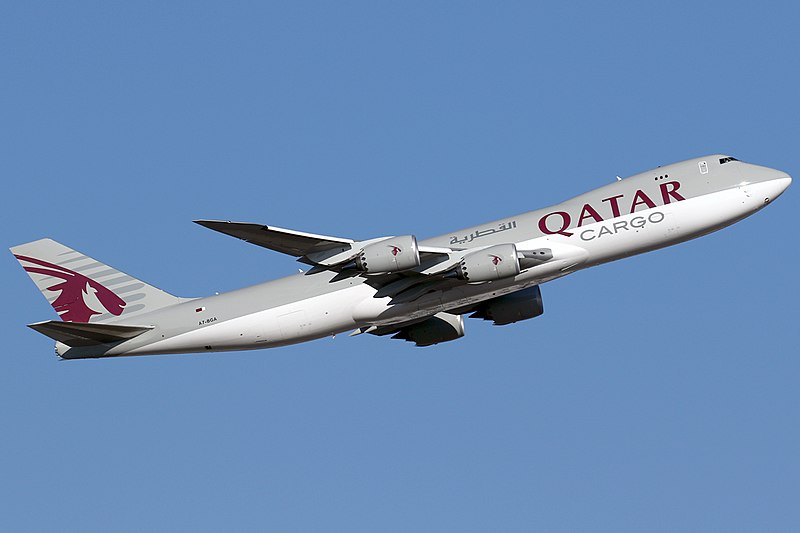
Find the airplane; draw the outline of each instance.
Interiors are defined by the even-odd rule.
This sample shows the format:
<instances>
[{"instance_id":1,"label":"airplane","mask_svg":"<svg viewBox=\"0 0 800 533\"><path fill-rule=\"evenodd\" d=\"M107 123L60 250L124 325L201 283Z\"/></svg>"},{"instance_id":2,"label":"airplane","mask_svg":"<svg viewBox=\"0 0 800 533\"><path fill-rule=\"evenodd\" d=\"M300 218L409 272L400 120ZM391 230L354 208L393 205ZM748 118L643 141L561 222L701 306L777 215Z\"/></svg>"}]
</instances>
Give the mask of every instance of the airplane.
<instances>
[{"instance_id":1,"label":"airplane","mask_svg":"<svg viewBox=\"0 0 800 533\"><path fill-rule=\"evenodd\" d=\"M260 224L212 220L195 220L202 226L296 258L310 268L295 275L204 298L179 298L47 238L10 248L13 254L61 318L34 323L28 326L56 341L55 354L64 359L228 351L279 347L343 333L387 335L425 347L464 337L464 315L505 325L536 317L544 313L540 285L583 269L690 240L721 229L755 213L779 197L792 182L787 173L718 154L658 167L614 182L552 206L419 241L414 235L388 236L360 240L320 235Z\"/></svg>"}]
</instances>

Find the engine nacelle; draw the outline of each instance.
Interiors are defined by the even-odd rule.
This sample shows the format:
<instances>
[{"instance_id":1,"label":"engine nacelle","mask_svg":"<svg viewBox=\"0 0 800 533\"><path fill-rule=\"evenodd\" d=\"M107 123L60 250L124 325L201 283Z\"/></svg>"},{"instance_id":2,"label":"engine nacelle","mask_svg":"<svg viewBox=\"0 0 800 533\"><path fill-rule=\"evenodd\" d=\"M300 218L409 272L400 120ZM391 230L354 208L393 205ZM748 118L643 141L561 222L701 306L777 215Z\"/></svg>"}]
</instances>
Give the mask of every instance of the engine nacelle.
<instances>
[{"instance_id":1,"label":"engine nacelle","mask_svg":"<svg viewBox=\"0 0 800 533\"><path fill-rule=\"evenodd\" d=\"M388 238L365 246L355 258L355 267L359 270L366 273L375 273L396 272L411 269L420 265L420 258L416 238L412 235L407 235Z\"/></svg>"},{"instance_id":2,"label":"engine nacelle","mask_svg":"<svg viewBox=\"0 0 800 533\"><path fill-rule=\"evenodd\" d=\"M457 339L464 336L464 325L463 316L444 312L441 312L421 322L405 327L395 334L392 338L410 341L421 347L428 346Z\"/></svg>"},{"instance_id":3,"label":"engine nacelle","mask_svg":"<svg viewBox=\"0 0 800 533\"><path fill-rule=\"evenodd\" d=\"M493 246L465 255L455 269L456 278L471 282L492 281L515 276L520 273L520 266L516 246L511 243Z\"/></svg>"},{"instance_id":4,"label":"engine nacelle","mask_svg":"<svg viewBox=\"0 0 800 533\"><path fill-rule=\"evenodd\" d=\"M540 316L544 311L541 293L538 285L533 287L491 299L480 304L471 317L492 320L495 325L504 325Z\"/></svg>"}]
</instances>

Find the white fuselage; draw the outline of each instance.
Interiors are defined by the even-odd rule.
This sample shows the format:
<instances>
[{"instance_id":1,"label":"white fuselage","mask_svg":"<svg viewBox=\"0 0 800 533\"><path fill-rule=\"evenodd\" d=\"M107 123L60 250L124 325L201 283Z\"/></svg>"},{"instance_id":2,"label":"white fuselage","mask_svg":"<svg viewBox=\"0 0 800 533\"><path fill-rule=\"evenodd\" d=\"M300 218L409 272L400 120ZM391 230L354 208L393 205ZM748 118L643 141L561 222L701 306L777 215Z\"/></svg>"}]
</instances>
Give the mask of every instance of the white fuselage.
<instances>
[{"instance_id":1,"label":"white fuselage","mask_svg":"<svg viewBox=\"0 0 800 533\"><path fill-rule=\"evenodd\" d=\"M287 345L332 335L367 326L398 323L469 305L551 280L588 267L682 242L725 227L757 211L784 191L791 179L785 178L749 183L702 195L574 228L570 236L552 234L514 242L519 250L546 248L553 250L553 260L521 271L516 277L497 281L462 285L424 295L408 304L393 304L390 297L376 297L376 289L358 279L340 290L305 298L222 321L207 315L198 318L198 328L174 335L154 329L153 336L163 338L131 350L120 344L118 353L128 355L196 352L206 349L216 351L254 349ZM203 305L213 310L215 296L186 304L193 307Z\"/></svg>"}]
</instances>

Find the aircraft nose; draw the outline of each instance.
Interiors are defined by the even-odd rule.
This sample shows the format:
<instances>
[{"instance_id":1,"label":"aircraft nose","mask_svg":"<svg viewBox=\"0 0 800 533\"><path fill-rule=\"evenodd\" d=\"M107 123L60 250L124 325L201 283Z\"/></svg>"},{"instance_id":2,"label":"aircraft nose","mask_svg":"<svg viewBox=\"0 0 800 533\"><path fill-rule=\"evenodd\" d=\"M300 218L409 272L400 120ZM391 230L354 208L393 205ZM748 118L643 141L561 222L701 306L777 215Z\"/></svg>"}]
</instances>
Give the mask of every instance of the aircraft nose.
<instances>
[{"instance_id":1,"label":"aircraft nose","mask_svg":"<svg viewBox=\"0 0 800 533\"><path fill-rule=\"evenodd\" d=\"M775 196L782 194L789 186L792 182L792 178L786 173L781 173L781 175L775 179L776 184L776 188L779 188L779 193Z\"/></svg>"},{"instance_id":2,"label":"aircraft nose","mask_svg":"<svg viewBox=\"0 0 800 533\"><path fill-rule=\"evenodd\" d=\"M792 178L787 173L775 170L774 171L774 177L764 182L762 182L766 190L764 191L766 195L765 200L767 202L773 201L779 196L788 188L792 181Z\"/></svg>"},{"instance_id":3,"label":"aircraft nose","mask_svg":"<svg viewBox=\"0 0 800 533\"><path fill-rule=\"evenodd\" d=\"M771 199L776 198L785 191L792 182L792 178L785 172L772 168L749 164L742 164L742 174L746 182L754 184L762 184L768 187Z\"/></svg>"}]
</instances>

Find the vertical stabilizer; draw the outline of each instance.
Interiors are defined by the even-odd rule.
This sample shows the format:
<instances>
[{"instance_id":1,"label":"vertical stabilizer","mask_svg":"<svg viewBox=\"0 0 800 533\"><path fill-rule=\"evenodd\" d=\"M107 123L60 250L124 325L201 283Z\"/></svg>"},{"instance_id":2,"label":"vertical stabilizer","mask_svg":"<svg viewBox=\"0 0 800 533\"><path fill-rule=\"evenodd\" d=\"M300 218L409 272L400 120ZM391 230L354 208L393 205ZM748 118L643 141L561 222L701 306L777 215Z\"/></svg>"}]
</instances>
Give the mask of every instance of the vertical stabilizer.
<instances>
[{"instance_id":1,"label":"vertical stabilizer","mask_svg":"<svg viewBox=\"0 0 800 533\"><path fill-rule=\"evenodd\" d=\"M50 239L43 239L13 247L11 251L63 321L80 323L118 321L178 303L185 300L174 296Z\"/></svg>"}]
</instances>

